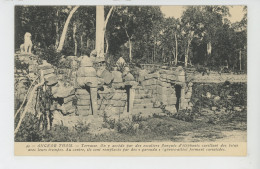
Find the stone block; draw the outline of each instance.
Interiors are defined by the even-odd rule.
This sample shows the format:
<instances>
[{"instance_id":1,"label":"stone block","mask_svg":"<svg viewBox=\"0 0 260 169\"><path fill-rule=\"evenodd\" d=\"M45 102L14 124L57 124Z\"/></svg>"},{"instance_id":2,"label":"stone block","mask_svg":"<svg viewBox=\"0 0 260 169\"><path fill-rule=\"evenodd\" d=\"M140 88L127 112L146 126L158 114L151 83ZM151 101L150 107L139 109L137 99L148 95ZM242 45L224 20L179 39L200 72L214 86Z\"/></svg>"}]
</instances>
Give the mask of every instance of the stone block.
<instances>
[{"instance_id":1,"label":"stone block","mask_svg":"<svg viewBox=\"0 0 260 169\"><path fill-rule=\"evenodd\" d=\"M77 89L75 92L76 95L90 95L88 91L85 89Z\"/></svg>"},{"instance_id":2,"label":"stone block","mask_svg":"<svg viewBox=\"0 0 260 169\"><path fill-rule=\"evenodd\" d=\"M113 81L112 86L113 88L118 89L126 87L125 86L125 84L121 82L120 83L114 82Z\"/></svg>"},{"instance_id":3,"label":"stone block","mask_svg":"<svg viewBox=\"0 0 260 169\"><path fill-rule=\"evenodd\" d=\"M121 100L122 96L122 93L115 93L113 97L112 96L112 100Z\"/></svg>"},{"instance_id":4,"label":"stone block","mask_svg":"<svg viewBox=\"0 0 260 169\"><path fill-rule=\"evenodd\" d=\"M90 110L90 105L85 106L81 106L77 105L77 110Z\"/></svg>"},{"instance_id":5,"label":"stone block","mask_svg":"<svg viewBox=\"0 0 260 169\"><path fill-rule=\"evenodd\" d=\"M167 79L167 74L160 74L160 79Z\"/></svg>"},{"instance_id":6,"label":"stone block","mask_svg":"<svg viewBox=\"0 0 260 169\"><path fill-rule=\"evenodd\" d=\"M148 98L152 98L152 94L135 94L135 99L141 99Z\"/></svg>"},{"instance_id":7,"label":"stone block","mask_svg":"<svg viewBox=\"0 0 260 169\"><path fill-rule=\"evenodd\" d=\"M160 69L159 72L161 74L169 74L167 73L171 70Z\"/></svg>"},{"instance_id":8,"label":"stone block","mask_svg":"<svg viewBox=\"0 0 260 169\"><path fill-rule=\"evenodd\" d=\"M126 103L126 101L117 101L113 103L113 106L116 107L124 107Z\"/></svg>"},{"instance_id":9,"label":"stone block","mask_svg":"<svg viewBox=\"0 0 260 169\"><path fill-rule=\"evenodd\" d=\"M178 76L177 81L181 82L185 82L185 76L179 75L178 74L177 78Z\"/></svg>"},{"instance_id":10,"label":"stone block","mask_svg":"<svg viewBox=\"0 0 260 169\"><path fill-rule=\"evenodd\" d=\"M87 116L92 115L92 114L91 110L79 110L78 108L77 113L78 115L83 116Z\"/></svg>"},{"instance_id":11,"label":"stone block","mask_svg":"<svg viewBox=\"0 0 260 169\"><path fill-rule=\"evenodd\" d=\"M133 109L139 109L148 108L152 108L153 107L153 103L144 103L146 104L142 103L144 104L134 104Z\"/></svg>"},{"instance_id":12,"label":"stone block","mask_svg":"<svg viewBox=\"0 0 260 169\"><path fill-rule=\"evenodd\" d=\"M155 79L159 78L159 73L153 73L152 74L148 74L143 78L147 80L147 79L151 79L155 78Z\"/></svg>"},{"instance_id":13,"label":"stone block","mask_svg":"<svg viewBox=\"0 0 260 169\"><path fill-rule=\"evenodd\" d=\"M170 87L172 85L169 83L165 82L161 82L160 86L161 85L163 87Z\"/></svg>"},{"instance_id":14,"label":"stone block","mask_svg":"<svg viewBox=\"0 0 260 169\"><path fill-rule=\"evenodd\" d=\"M170 105L175 105L177 101L177 98L175 97L170 97L169 99L168 97L167 103Z\"/></svg>"},{"instance_id":15,"label":"stone block","mask_svg":"<svg viewBox=\"0 0 260 169\"><path fill-rule=\"evenodd\" d=\"M90 100L86 100L78 99L77 101L77 105L80 106L86 106L91 104Z\"/></svg>"},{"instance_id":16,"label":"stone block","mask_svg":"<svg viewBox=\"0 0 260 169\"><path fill-rule=\"evenodd\" d=\"M76 95L77 99L86 100L90 100L90 95Z\"/></svg>"},{"instance_id":17,"label":"stone block","mask_svg":"<svg viewBox=\"0 0 260 169\"><path fill-rule=\"evenodd\" d=\"M172 81L176 81L177 79L178 78L174 75L168 75L167 78L168 79Z\"/></svg>"},{"instance_id":18,"label":"stone block","mask_svg":"<svg viewBox=\"0 0 260 169\"><path fill-rule=\"evenodd\" d=\"M152 101L153 100L149 98L145 98L143 99L134 99L134 104L138 104L147 103L151 103Z\"/></svg>"},{"instance_id":19,"label":"stone block","mask_svg":"<svg viewBox=\"0 0 260 169\"><path fill-rule=\"evenodd\" d=\"M77 84L82 87L88 86L91 87L96 87L98 86L98 82L97 77L77 77Z\"/></svg>"},{"instance_id":20,"label":"stone block","mask_svg":"<svg viewBox=\"0 0 260 169\"><path fill-rule=\"evenodd\" d=\"M138 84L138 82L134 81L127 81L123 84L127 86L132 86L134 89Z\"/></svg>"}]
</instances>

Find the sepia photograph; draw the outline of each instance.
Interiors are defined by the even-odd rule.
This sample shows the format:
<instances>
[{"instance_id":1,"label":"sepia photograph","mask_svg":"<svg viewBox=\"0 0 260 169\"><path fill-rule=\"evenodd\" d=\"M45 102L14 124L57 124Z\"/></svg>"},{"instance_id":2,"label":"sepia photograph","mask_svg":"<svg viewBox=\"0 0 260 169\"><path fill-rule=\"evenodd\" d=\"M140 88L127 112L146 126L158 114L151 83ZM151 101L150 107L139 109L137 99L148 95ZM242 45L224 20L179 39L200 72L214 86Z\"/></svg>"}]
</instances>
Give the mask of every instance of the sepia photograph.
<instances>
[{"instance_id":1,"label":"sepia photograph","mask_svg":"<svg viewBox=\"0 0 260 169\"><path fill-rule=\"evenodd\" d=\"M18 6L14 7L14 116L14 142L21 142L161 142L191 142L198 143L213 142L247 142L247 6L212 5L198 6L81 6Z\"/></svg>"}]
</instances>

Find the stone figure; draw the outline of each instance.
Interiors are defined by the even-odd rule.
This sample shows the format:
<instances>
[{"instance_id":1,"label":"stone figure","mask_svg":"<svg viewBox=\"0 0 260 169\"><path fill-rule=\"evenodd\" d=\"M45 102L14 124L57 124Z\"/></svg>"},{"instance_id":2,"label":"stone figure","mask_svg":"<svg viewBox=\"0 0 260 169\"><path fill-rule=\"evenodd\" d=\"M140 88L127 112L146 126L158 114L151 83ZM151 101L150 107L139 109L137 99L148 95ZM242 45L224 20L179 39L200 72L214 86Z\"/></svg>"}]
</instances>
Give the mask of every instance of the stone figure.
<instances>
[{"instance_id":1,"label":"stone figure","mask_svg":"<svg viewBox=\"0 0 260 169\"><path fill-rule=\"evenodd\" d=\"M21 53L30 54L31 54L31 50L33 45L32 44L31 37L31 33L27 32L26 32L24 36L24 43L20 45L20 49Z\"/></svg>"}]
</instances>

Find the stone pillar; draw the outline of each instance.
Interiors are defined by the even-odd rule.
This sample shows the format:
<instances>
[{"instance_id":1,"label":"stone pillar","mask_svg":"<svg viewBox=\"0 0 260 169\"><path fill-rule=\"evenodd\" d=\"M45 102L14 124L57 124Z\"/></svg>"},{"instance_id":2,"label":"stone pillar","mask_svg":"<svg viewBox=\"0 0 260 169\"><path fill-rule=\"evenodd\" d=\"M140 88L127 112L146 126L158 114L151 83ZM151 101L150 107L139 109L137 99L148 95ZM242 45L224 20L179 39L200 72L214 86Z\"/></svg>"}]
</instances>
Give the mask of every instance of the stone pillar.
<instances>
[{"instance_id":1,"label":"stone pillar","mask_svg":"<svg viewBox=\"0 0 260 169\"><path fill-rule=\"evenodd\" d=\"M128 101L129 107L128 105L129 109L129 111L128 109L129 113L132 113L133 112L133 108L135 95L135 89L134 88L130 88L129 91L129 103Z\"/></svg>"},{"instance_id":2,"label":"stone pillar","mask_svg":"<svg viewBox=\"0 0 260 169\"><path fill-rule=\"evenodd\" d=\"M185 109L185 85L182 85L181 92L180 105L179 106L180 110L183 109Z\"/></svg>"}]
</instances>

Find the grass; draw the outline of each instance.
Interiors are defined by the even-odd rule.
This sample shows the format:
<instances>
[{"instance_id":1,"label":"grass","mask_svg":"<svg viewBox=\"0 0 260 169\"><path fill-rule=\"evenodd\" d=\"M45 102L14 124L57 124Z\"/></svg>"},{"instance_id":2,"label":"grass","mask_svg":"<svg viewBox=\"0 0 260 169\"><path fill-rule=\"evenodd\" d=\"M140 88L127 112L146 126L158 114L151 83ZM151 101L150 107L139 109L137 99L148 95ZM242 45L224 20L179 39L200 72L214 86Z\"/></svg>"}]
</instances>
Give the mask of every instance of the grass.
<instances>
[{"instance_id":1,"label":"grass","mask_svg":"<svg viewBox=\"0 0 260 169\"><path fill-rule=\"evenodd\" d=\"M67 127L61 126L55 126L53 129L43 136L42 135L40 141L38 136L36 141L55 142L143 142L166 141L184 141L183 137L190 137L189 141L199 141L207 140L214 141L215 139L224 138L220 131L224 130L228 130L227 126L214 125L206 123L200 122L187 122L179 120L169 117L154 117L143 121L137 120L139 124L139 129L133 132L133 130L124 130L124 132L118 132L116 129L107 131L103 134L96 135L88 133L88 126L84 126L84 124L79 124L77 130L70 131ZM26 140L29 141L35 141L33 140ZM185 133L191 133L186 135ZM231 128L228 129L231 130Z\"/></svg>"}]
</instances>

